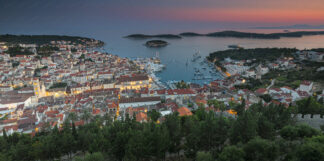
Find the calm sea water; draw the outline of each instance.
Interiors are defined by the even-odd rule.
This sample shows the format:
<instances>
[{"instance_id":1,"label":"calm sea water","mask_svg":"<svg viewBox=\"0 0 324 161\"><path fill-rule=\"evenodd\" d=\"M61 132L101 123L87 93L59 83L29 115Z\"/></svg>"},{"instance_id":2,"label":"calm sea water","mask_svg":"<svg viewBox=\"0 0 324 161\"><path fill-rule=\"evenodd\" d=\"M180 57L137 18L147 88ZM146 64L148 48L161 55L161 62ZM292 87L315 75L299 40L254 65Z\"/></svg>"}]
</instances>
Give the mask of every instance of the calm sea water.
<instances>
[{"instance_id":1,"label":"calm sea water","mask_svg":"<svg viewBox=\"0 0 324 161\"><path fill-rule=\"evenodd\" d=\"M6 31L2 30L1 34L9 33L16 34L49 34L72 35L86 36L102 40L106 43L105 48L107 52L118 55L122 57L154 57L156 52L158 52L162 63L166 65L166 69L157 75L162 81L175 80L183 80L192 82L203 83L211 80L207 80L193 81L195 67L207 75L211 69L204 70L200 63L204 57L208 56L211 52L228 49L227 45L238 44L246 48L267 47L285 47L302 49L307 48L317 48L324 47L324 36L307 36L300 38L283 38L276 40L249 39L233 38L222 38L200 37L188 37L181 39L165 40L171 44L163 48L155 49L157 48L148 48L143 45L147 40L135 40L124 38L122 37L129 34L140 33L139 30L134 31L128 30L107 30L102 27L99 29L87 29L77 30L70 28L64 28L64 26L59 28L38 28L35 26L31 28L24 28L24 30L14 30L10 28ZM282 30L241 30L241 31L265 33L282 32ZM195 63L191 63L192 56L196 51L200 51L201 59ZM164 30L151 30L151 34L172 33L172 32ZM206 31L193 30L200 33L205 33L217 31L218 30L204 30ZM213 79L221 78L214 75ZM173 31L173 33L179 33L182 31ZM188 61L188 65L186 65L187 59Z\"/></svg>"},{"instance_id":2,"label":"calm sea water","mask_svg":"<svg viewBox=\"0 0 324 161\"><path fill-rule=\"evenodd\" d=\"M207 65L201 65L200 63L211 52L228 49L228 45L234 44L238 44L246 48L269 47L283 47L303 49L308 48L317 48L324 47L324 36L307 36L300 38L284 38L276 40L249 39L233 38L223 38L201 37L186 37L182 39L165 40L171 44L163 48L148 48L143 45L147 40L135 40L122 38L122 36L118 36L114 39L104 38L103 40L107 43L105 47L108 52L124 57L153 57L158 52L162 63L166 65L166 69L156 75L163 81L174 80L182 80L199 83L204 83L211 80L193 80L194 76L195 70L199 69L206 77L212 69L209 69ZM195 62L191 62L193 55L196 51L200 51L201 59ZM282 30L246 30L244 31L269 33L270 32L282 32ZM213 79L221 78L218 76L213 76ZM188 65L185 64L188 60ZM206 67L206 70L201 68Z\"/></svg>"}]
</instances>

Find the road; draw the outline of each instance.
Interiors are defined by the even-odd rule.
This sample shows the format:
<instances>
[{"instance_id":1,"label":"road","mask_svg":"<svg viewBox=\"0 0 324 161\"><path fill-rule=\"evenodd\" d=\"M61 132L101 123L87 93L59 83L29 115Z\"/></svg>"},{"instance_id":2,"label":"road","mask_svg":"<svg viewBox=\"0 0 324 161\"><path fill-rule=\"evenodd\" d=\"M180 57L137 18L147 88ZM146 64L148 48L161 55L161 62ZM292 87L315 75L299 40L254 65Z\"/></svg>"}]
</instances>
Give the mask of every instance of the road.
<instances>
[{"instance_id":1,"label":"road","mask_svg":"<svg viewBox=\"0 0 324 161\"><path fill-rule=\"evenodd\" d=\"M274 84L275 83L275 79L272 79L271 84L266 88L267 90L271 88Z\"/></svg>"}]
</instances>

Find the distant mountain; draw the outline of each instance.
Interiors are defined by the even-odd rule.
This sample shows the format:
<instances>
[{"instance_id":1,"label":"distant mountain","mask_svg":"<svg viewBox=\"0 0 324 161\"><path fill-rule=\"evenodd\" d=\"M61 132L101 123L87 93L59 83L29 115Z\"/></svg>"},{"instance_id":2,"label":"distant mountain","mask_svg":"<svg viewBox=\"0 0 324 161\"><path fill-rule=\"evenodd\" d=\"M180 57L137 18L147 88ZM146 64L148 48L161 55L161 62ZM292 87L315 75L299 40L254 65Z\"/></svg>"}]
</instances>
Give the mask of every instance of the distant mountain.
<instances>
[{"instance_id":1,"label":"distant mountain","mask_svg":"<svg viewBox=\"0 0 324 161\"><path fill-rule=\"evenodd\" d=\"M274 27L276 26L270 27L256 27L252 29L324 29L324 25L316 25L300 24L295 24L297 25L283 26L278 26Z\"/></svg>"}]
</instances>

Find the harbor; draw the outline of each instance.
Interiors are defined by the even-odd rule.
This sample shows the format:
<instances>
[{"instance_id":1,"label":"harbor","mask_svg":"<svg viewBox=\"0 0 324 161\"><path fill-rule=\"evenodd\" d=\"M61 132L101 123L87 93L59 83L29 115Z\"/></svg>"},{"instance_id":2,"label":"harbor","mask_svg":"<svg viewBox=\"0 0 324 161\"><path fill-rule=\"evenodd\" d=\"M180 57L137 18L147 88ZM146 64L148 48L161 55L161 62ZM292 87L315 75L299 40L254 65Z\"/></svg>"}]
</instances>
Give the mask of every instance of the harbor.
<instances>
[{"instance_id":1,"label":"harbor","mask_svg":"<svg viewBox=\"0 0 324 161\"><path fill-rule=\"evenodd\" d=\"M195 51L190 60L188 58L187 60L183 65L192 72L188 74L190 74L191 78L190 80L186 80L187 83L193 83L201 85L206 84L208 84L210 81L222 79L223 75L214 67L213 63L208 61L205 57L201 55L199 51ZM153 81L156 88L169 89L174 89L176 88L175 84L182 80L171 80L163 81L163 80L159 74L169 67L162 63L158 52L157 51L153 57L150 57L143 58L139 57L133 58L131 60L142 70L144 70L149 74Z\"/></svg>"}]
</instances>

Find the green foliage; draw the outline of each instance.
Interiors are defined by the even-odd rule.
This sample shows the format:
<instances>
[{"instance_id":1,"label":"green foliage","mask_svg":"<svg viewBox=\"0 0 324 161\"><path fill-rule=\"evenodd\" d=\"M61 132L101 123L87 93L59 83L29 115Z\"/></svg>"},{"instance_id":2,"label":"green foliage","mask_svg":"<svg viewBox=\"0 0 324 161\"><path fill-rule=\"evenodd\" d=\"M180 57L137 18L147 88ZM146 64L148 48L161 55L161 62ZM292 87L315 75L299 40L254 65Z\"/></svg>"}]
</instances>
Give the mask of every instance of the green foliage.
<instances>
[{"instance_id":1,"label":"green foliage","mask_svg":"<svg viewBox=\"0 0 324 161\"><path fill-rule=\"evenodd\" d=\"M306 141L307 142L303 144L299 147L297 149L295 155L296 153L296 160L301 161L306 161L304 160L311 161L319 161L324 160L324 135L320 135L322 136L314 137Z\"/></svg>"},{"instance_id":2,"label":"green foliage","mask_svg":"<svg viewBox=\"0 0 324 161\"><path fill-rule=\"evenodd\" d=\"M18 66L19 66L20 62L16 61L13 61L12 64L13 69L14 68Z\"/></svg>"},{"instance_id":3,"label":"green foliage","mask_svg":"<svg viewBox=\"0 0 324 161\"><path fill-rule=\"evenodd\" d=\"M154 109L150 111L149 110L148 115L151 119L151 120L155 122L162 116L161 113Z\"/></svg>"},{"instance_id":4,"label":"green foliage","mask_svg":"<svg viewBox=\"0 0 324 161\"><path fill-rule=\"evenodd\" d=\"M242 148L240 148L236 146L228 146L224 148L222 152L221 152L219 156L218 161L244 161L245 153Z\"/></svg>"},{"instance_id":5,"label":"green foliage","mask_svg":"<svg viewBox=\"0 0 324 161\"><path fill-rule=\"evenodd\" d=\"M94 40L94 39L82 37L72 36L68 36L50 35L11 35L8 34L4 35L0 35L0 42L6 42L9 44L20 44L18 43L27 44L34 44L41 45L48 44L52 41L71 41L72 43L83 44L86 42L90 42ZM98 46L99 45L103 45L103 42L99 42Z\"/></svg>"},{"instance_id":6,"label":"green foliage","mask_svg":"<svg viewBox=\"0 0 324 161\"><path fill-rule=\"evenodd\" d=\"M72 52L77 52L77 49L76 48L72 48L71 51Z\"/></svg>"},{"instance_id":7,"label":"green foliage","mask_svg":"<svg viewBox=\"0 0 324 161\"><path fill-rule=\"evenodd\" d=\"M37 52L37 54L43 57L47 57L54 53L54 52L59 50L59 48L54 46L46 45L39 47L36 48Z\"/></svg>"},{"instance_id":8,"label":"green foliage","mask_svg":"<svg viewBox=\"0 0 324 161\"><path fill-rule=\"evenodd\" d=\"M50 88L50 89L59 88L65 88L67 85L67 83L61 82L57 83L54 83Z\"/></svg>"},{"instance_id":9,"label":"green foliage","mask_svg":"<svg viewBox=\"0 0 324 161\"><path fill-rule=\"evenodd\" d=\"M215 99L216 100L208 100L207 104L210 106L213 106L216 110L225 111L226 110L226 106L225 106L224 102L219 101Z\"/></svg>"},{"instance_id":10,"label":"green foliage","mask_svg":"<svg viewBox=\"0 0 324 161\"><path fill-rule=\"evenodd\" d=\"M212 155L208 152L197 152L196 159L196 161L213 161L213 159Z\"/></svg>"},{"instance_id":11,"label":"green foliage","mask_svg":"<svg viewBox=\"0 0 324 161\"><path fill-rule=\"evenodd\" d=\"M272 161L277 159L279 152L279 147L274 143L270 141L258 138L255 138L247 143L243 148L245 152L245 160L254 161Z\"/></svg>"},{"instance_id":12,"label":"green foliage","mask_svg":"<svg viewBox=\"0 0 324 161\"><path fill-rule=\"evenodd\" d=\"M34 53L25 48L19 47L21 46L16 45L16 46L11 47L10 46L6 52L12 57L16 56L17 55L30 55L34 54Z\"/></svg>"},{"instance_id":13,"label":"green foliage","mask_svg":"<svg viewBox=\"0 0 324 161\"><path fill-rule=\"evenodd\" d=\"M190 87L190 85L185 82L183 80L179 82L178 82L175 84L178 89L186 89Z\"/></svg>"},{"instance_id":14,"label":"green foliage","mask_svg":"<svg viewBox=\"0 0 324 161\"><path fill-rule=\"evenodd\" d=\"M231 142L234 143L242 142L245 143L257 136L257 121L253 113L249 111L245 111L240 115L238 116L237 121L234 122L232 130L230 135L231 137Z\"/></svg>"},{"instance_id":15,"label":"green foliage","mask_svg":"<svg viewBox=\"0 0 324 161\"><path fill-rule=\"evenodd\" d=\"M3 131L3 137L0 137L0 160L59 160L64 156L70 160L80 161L97 160L170 160L169 156L173 156L177 155L179 159L183 153L188 160L198 160L207 161L212 160L225 161L259 160L263 161L282 160L320 160L323 155L324 135L318 131L304 125L292 125L290 109L285 107L276 105L264 106L261 103L253 105L248 109L242 109L237 118L225 117L227 115L218 115L211 111L207 112L203 107L193 112L193 116L179 117L176 113L166 116L163 122L158 124L152 121L145 123L141 123L137 122L133 119L118 120L112 121L108 115L101 117L84 118L87 123L83 126L76 127L74 121L79 119L70 114L60 130L56 127L46 130L42 130L33 137L28 135L15 133L9 136ZM222 103L213 100L208 103L218 105ZM158 112L153 112L148 115L153 119ZM72 158L76 153L78 157ZM87 111L84 116L88 115Z\"/></svg>"},{"instance_id":16,"label":"green foliage","mask_svg":"<svg viewBox=\"0 0 324 161\"><path fill-rule=\"evenodd\" d=\"M269 94L265 94L265 95L260 96L265 102L269 103L272 99L272 98Z\"/></svg>"},{"instance_id":17,"label":"green foliage","mask_svg":"<svg viewBox=\"0 0 324 161\"><path fill-rule=\"evenodd\" d=\"M320 134L321 133L317 130L306 125L302 125L304 124L300 125L294 126L289 125L284 127L280 130L280 134L283 138L291 140L295 140L300 138L309 137L315 136Z\"/></svg>"},{"instance_id":18,"label":"green foliage","mask_svg":"<svg viewBox=\"0 0 324 161\"><path fill-rule=\"evenodd\" d=\"M297 51L297 49L283 48L256 48L254 49L238 49L240 50L233 49L222 51L218 51L210 54L208 58L210 60L215 60L213 59L219 60L223 60L228 57L232 58L230 59L240 60L255 59L258 61L272 61L282 56L290 56Z\"/></svg>"},{"instance_id":19,"label":"green foliage","mask_svg":"<svg viewBox=\"0 0 324 161\"><path fill-rule=\"evenodd\" d=\"M83 54L79 57L80 61L81 59L85 59L85 54Z\"/></svg>"},{"instance_id":20,"label":"green foliage","mask_svg":"<svg viewBox=\"0 0 324 161\"><path fill-rule=\"evenodd\" d=\"M303 114L303 115L308 114L319 114L324 115L324 105L320 103L314 97L310 97L305 99L304 99L296 102L297 106L297 112Z\"/></svg>"}]
</instances>

